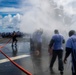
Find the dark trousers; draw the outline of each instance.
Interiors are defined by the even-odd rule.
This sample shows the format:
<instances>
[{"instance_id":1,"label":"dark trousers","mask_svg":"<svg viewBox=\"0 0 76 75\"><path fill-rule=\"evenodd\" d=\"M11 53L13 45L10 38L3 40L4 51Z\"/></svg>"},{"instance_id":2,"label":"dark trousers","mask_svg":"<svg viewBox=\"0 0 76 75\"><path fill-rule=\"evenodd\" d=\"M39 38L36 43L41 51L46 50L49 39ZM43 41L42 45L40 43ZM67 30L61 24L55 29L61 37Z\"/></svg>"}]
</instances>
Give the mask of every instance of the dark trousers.
<instances>
[{"instance_id":1,"label":"dark trousers","mask_svg":"<svg viewBox=\"0 0 76 75\"><path fill-rule=\"evenodd\" d=\"M76 73L72 73L72 75L76 75Z\"/></svg>"},{"instance_id":2,"label":"dark trousers","mask_svg":"<svg viewBox=\"0 0 76 75\"><path fill-rule=\"evenodd\" d=\"M12 46L15 42L15 45L17 45L17 39L12 39Z\"/></svg>"},{"instance_id":3,"label":"dark trousers","mask_svg":"<svg viewBox=\"0 0 76 75\"><path fill-rule=\"evenodd\" d=\"M33 39L30 39L30 46L31 50L37 50L41 51L42 45L42 43L40 42L35 42L31 40Z\"/></svg>"},{"instance_id":4,"label":"dark trousers","mask_svg":"<svg viewBox=\"0 0 76 75\"><path fill-rule=\"evenodd\" d=\"M52 69L57 56L58 56L58 67L59 71L63 71L63 63L62 59L63 55L63 50L53 50L53 53L52 58L50 64L50 69Z\"/></svg>"},{"instance_id":5,"label":"dark trousers","mask_svg":"<svg viewBox=\"0 0 76 75\"><path fill-rule=\"evenodd\" d=\"M72 66L72 75L76 75L76 62L73 63L74 66L74 70Z\"/></svg>"}]
</instances>

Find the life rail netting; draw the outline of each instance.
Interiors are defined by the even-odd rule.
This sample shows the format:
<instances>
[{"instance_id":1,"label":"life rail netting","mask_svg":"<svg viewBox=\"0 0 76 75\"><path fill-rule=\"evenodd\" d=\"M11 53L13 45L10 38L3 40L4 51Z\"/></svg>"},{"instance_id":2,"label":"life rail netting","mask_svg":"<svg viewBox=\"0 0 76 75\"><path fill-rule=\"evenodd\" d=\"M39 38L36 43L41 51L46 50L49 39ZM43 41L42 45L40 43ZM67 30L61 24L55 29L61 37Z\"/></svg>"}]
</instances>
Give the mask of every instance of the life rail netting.
<instances>
[{"instance_id":1,"label":"life rail netting","mask_svg":"<svg viewBox=\"0 0 76 75\"><path fill-rule=\"evenodd\" d=\"M31 73L26 70L21 66L19 65L15 62L8 56L1 50L1 48L4 48L11 40L10 38L6 43L1 46L0 45L0 51L5 57L9 59L11 63L12 63L18 68L26 74L29 75L33 75Z\"/></svg>"}]
</instances>

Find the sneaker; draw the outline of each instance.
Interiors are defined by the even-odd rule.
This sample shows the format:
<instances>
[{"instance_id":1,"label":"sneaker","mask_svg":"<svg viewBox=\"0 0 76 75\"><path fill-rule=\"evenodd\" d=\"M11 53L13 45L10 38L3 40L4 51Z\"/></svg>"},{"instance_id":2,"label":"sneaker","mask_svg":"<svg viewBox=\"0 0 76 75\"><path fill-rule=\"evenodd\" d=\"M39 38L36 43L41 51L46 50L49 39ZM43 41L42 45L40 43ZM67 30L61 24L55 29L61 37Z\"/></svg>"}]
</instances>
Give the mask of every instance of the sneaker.
<instances>
[{"instance_id":1,"label":"sneaker","mask_svg":"<svg viewBox=\"0 0 76 75\"><path fill-rule=\"evenodd\" d=\"M63 71L60 71L60 75L63 75Z\"/></svg>"}]
</instances>

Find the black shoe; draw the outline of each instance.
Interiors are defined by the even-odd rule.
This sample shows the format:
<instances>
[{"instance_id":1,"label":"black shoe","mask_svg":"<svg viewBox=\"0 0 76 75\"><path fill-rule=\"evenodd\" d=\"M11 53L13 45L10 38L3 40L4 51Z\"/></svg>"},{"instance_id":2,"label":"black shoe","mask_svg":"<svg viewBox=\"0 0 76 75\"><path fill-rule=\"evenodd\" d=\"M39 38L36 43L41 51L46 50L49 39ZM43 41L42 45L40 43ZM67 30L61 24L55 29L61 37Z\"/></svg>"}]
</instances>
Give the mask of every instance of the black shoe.
<instances>
[{"instance_id":1,"label":"black shoe","mask_svg":"<svg viewBox=\"0 0 76 75\"><path fill-rule=\"evenodd\" d=\"M13 47L13 43L11 46Z\"/></svg>"},{"instance_id":2,"label":"black shoe","mask_svg":"<svg viewBox=\"0 0 76 75\"><path fill-rule=\"evenodd\" d=\"M60 71L60 75L63 75L63 71Z\"/></svg>"},{"instance_id":3,"label":"black shoe","mask_svg":"<svg viewBox=\"0 0 76 75\"><path fill-rule=\"evenodd\" d=\"M14 45L17 46L17 44Z\"/></svg>"},{"instance_id":4,"label":"black shoe","mask_svg":"<svg viewBox=\"0 0 76 75\"><path fill-rule=\"evenodd\" d=\"M51 74L55 74L54 70L51 68L50 70Z\"/></svg>"}]
</instances>

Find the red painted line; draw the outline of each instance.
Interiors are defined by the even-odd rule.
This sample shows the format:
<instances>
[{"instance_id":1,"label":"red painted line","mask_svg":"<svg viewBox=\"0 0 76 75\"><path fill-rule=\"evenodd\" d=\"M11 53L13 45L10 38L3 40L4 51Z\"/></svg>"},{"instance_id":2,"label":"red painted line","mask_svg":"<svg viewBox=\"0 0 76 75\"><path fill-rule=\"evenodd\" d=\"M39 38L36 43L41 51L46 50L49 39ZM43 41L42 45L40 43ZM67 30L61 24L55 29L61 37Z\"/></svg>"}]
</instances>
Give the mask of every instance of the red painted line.
<instances>
[{"instance_id":1,"label":"red painted line","mask_svg":"<svg viewBox=\"0 0 76 75\"><path fill-rule=\"evenodd\" d=\"M32 75L32 74L19 65L8 57L4 52L0 50L1 53L7 58L17 67L21 70L28 75Z\"/></svg>"}]
</instances>

